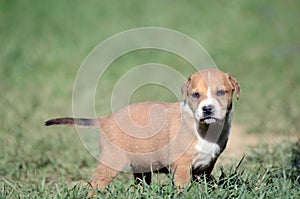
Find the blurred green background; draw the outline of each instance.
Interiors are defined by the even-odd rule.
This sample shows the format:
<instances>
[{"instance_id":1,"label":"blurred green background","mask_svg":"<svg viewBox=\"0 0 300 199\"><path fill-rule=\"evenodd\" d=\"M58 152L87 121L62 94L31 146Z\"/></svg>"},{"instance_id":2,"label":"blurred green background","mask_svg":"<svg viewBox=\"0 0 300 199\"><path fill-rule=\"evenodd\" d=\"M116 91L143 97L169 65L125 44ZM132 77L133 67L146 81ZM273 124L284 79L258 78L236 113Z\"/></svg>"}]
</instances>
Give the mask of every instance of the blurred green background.
<instances>
[{"instance_id":1,"label":"blurred green background","mask_svg":"<svg viewBox=\"0 0 300 199\"><path fill-rule=\"evenodd\" d=\"M124 2L114 1L26 1L1 1L0 10L0 36L1 41L0 54L0 86L2 93L1 102L1 129L10 133L15 126L32 130L39 128L42 121L51 116L71 115L72 90L77 70L90 51L99 43L112 35L132 28L152 26L170 28L181 32L193 38L206 49L220 69L229 72L238 79L242 87L241 99L236 105L236 112L233 121L248 125L254 132L263 131L281 133L295 132L299 127L299 114L298 107L300 99L300 90L299 83L300 79L299 58L300 46L298 21L299 17L299 1L267 1L263 2L253 1L206 1L202 2L194 1L185 2L181 1L165 1L161 2L143 1L128 1ZM144 50L124 56L113 64L103 79L108 83L101 87L101 95L97 95L96 101L99 105L99 113L110 113L106 108L110 101L110 81L114 81L131 67L140 64L151 62L163 63L180 69L183 74L189 74L183 61L167 53L156 51ZM154 95L150 94L139 100L158 100L171 101L168 95Z\"/></svg>"},{"instance_id":2,"label":"blurred green background","mask_svg":"<svg viewBox=\"0 0 300 199\"><path fill-rule=\"evenodd\" d=\"M72 116L72 91L76 73L84 59L96 45L114 34L137 27L162 27L177 30L193 38L206 49L220 69L230 73L240 81L242 91L240 100L236 102L234 122L245 126L252 133L299 134L300 70L300 34L299 17L300 1L295 0L279 1L281 0L265 1L252 0L236 1L115 1L75 0L59 1L1 0L0 5L0 89L1 93L0 104L0 175L16 177L27 180L35 180L27 177L21 168L32 167L40 170L29 170L39 177L41 171L45 176L47 172L61 170L67 172L79 179L87 176L83 165L94 160L86 155L74 128L45 128L42 122L54 116ZM150 50L142 50L125 55L113 63L103 78L103 85L97 93L96 100L99 114L109 113L111 82L115 81L131 67L150 62L156 62L166 64L179 70L188 77L189 72L185 62L177 57L165 52ZM137 92L133 101L150 100L173 101L174 97L165 89L144 87ZM45 167L51 163L51 168ZM78 159L74 161L74 154Z\"/></svg>"}]
</instances>

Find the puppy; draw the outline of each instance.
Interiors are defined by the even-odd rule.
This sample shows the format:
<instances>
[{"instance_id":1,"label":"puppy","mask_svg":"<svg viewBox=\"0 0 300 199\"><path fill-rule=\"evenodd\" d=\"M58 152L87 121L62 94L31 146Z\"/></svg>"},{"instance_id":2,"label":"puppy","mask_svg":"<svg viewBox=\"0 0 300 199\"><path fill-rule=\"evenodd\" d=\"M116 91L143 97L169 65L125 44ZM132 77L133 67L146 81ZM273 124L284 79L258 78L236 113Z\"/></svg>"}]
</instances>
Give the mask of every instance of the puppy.
<instances>
[{"instance_id":1,"label":"puppy","mask_svg":"<svg viewBox=\"0 0 300 199\"><path fill-rule=\"evenodd\" d=\"M181 88L184 102L176 103L150 102L145 102L129 105L110 115L95 119L73 118L60 118L48 120L45 124L46 126L55 125L73 125L79 127L100 128L99 138L100 148L99 164L91 183L92 187L101 189L105 188L120 171L129 168L133 171L136 181L144 178L147 183L151 183L151 174L154 172L171 172L174 177L174 185L179 188L188 184L190 180L204 174L209 177L218 158L225 148L229 137L231 121L231 116L233 108L233 95L234 91L238 100L240 93L240 86L236 79L229 74L216 69L210 68L201 70L191 75L186 81Z\"/></svg>"}]
</instances>

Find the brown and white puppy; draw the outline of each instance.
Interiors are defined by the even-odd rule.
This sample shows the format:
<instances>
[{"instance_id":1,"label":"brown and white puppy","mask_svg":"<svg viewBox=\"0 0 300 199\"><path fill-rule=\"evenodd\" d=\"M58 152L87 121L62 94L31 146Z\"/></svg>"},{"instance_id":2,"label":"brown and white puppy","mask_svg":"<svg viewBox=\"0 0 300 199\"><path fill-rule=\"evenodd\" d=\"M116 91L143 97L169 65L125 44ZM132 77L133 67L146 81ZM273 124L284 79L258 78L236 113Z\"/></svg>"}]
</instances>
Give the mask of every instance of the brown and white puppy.
<instances>
[{"instance_id":1,"label":"brown and white puppy","mask_svg":"<svg viewBox=\"0 0 300 199\"><path fill-rule=\"evenodd\" d=\"M73 118L60 118L49 120L44 125L74 125L80 127L100 128L99 138L100 146L100 150L99 165L94 175L92 183L93 188L105 188L118 173L119 171L129 168L133 171L135 180L144 178L147 183L151 183L151 173L156 171L163 172L167 171L172 173L174 177L174 183L176 187L182 187L191 181L189 179L205 174L206 176L210 175L217 159L226 146L230 131L231 115L233 107L232 102L233 91L235 91L237 100L239 98L240 90L240 86L236 79L225 73L219 70L210 68L199 71L190 76L181 89L183 97L183 102L179 103L146 102L130 105L110 115L95 119Z\"/></svg>"}]
</instances>

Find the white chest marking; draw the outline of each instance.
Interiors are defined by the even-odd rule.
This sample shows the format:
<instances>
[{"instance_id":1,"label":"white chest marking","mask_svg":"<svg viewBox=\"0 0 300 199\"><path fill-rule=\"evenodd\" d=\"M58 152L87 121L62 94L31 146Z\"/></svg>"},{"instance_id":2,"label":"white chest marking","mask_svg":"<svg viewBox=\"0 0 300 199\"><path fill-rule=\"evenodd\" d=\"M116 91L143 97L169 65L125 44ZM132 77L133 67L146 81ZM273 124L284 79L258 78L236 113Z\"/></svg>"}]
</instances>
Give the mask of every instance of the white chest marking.
<instances>
[{"instance_id":1,"label":"white chest marking","mask_svg":"<svg viewBox=\"0 0 300 199\"><path fill-rule=\"evenodd\" d=\"M209 165L210 165L211 161L218 155L219 155L221 149L218 144L209 142L199 136L198 137L198 142L195 147L194 155L192 165L193 163L193 168L203 167L204 168Z\"/></svg>"},{"instance_id":2,"label":"white chest marking","mask_svg":"<svg viewBox=\"0 0 300 199\"><path fill-rule=\"evenodd\" d=\"M195 146L192 164L193 168L204 167L208 166L212 160L213 159L220 153L221 149L216 143L211 143L200 137L197 130L196 121L194 124L194 132L197 137L198 141L198 142ZM193 113L189 106L187 104L181 103L181 110L185 111L186 112L192 117L194 117Z\"/></svg>"}]
</instances>

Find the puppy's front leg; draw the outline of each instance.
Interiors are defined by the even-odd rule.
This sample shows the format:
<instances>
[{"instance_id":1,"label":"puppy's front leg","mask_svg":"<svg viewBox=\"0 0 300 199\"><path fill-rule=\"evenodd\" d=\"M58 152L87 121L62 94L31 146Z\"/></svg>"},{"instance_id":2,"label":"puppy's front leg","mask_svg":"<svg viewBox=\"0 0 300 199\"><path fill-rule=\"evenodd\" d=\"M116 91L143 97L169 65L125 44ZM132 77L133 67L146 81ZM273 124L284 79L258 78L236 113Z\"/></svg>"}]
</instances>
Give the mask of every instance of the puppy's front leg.
<instances>
[{"instance_id":1,"label":"puppy's front leg","mask_svg":"<svg viewBox=\"0 0 300 199\"><path fill-rule=\"evenodd\" d=\"M109 167L108 167L101 163L99 163L99 164L94 175L91 185L92 185L91 189L97 189L97 188L101 190L105 189L106 185L107 185L115 178L118 173L118 171Z\"/></svg>"},{"instance_id":2,"label":"puppy's front leg","mask_svg":"<svg viewBox=\"0 0 300 199\"><path fill-rule=\"evenodd\" d=\"M188 186L190 185L191 175L190 177L191 171L191 167L187 165L177 165L174 172L174 183L175 187L179 188L180 189L186 186Z\"/></svg>"}]
</instances>

